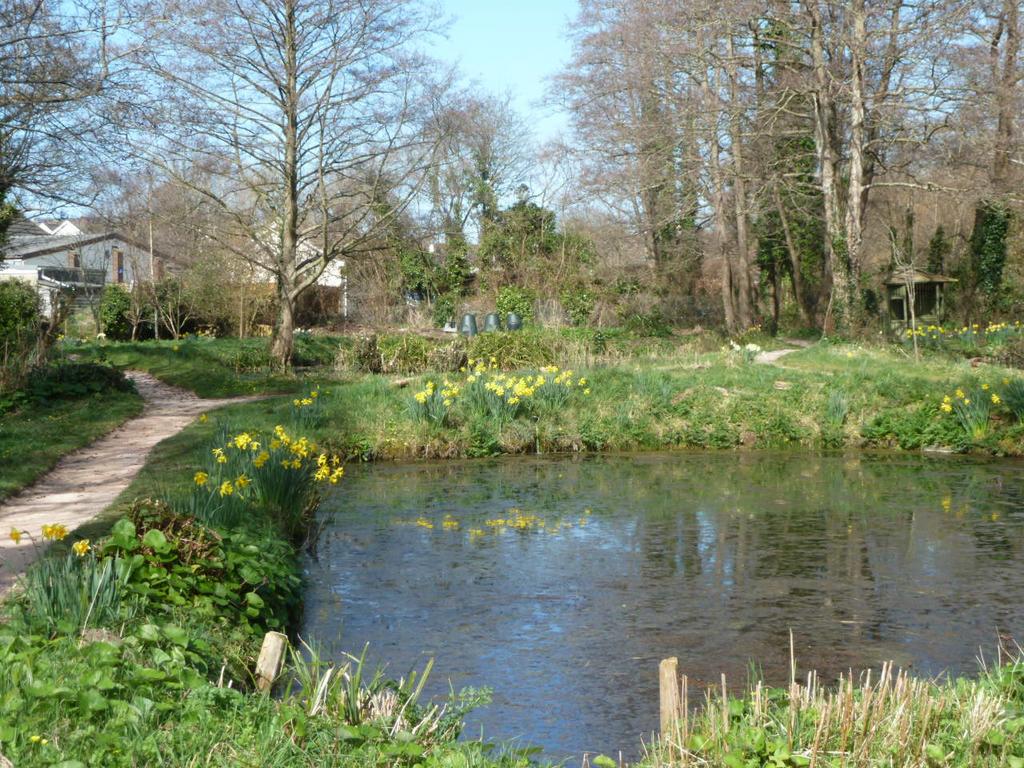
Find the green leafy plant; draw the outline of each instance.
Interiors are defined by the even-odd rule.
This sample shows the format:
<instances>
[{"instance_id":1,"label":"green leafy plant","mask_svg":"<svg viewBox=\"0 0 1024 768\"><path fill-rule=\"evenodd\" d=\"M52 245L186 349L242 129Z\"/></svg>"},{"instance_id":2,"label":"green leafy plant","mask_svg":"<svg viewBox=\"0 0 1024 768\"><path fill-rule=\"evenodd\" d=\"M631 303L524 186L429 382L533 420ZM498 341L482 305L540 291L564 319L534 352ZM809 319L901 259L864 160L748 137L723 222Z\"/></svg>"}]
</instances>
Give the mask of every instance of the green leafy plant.
<instances>
[{"instance_id":1,"label":"green leafy plant","mask_svg":"<svg viewBox=\"0 0 1024 768\"><path fill-rule=\"evenodd\" d=\"M127 340L131 338L132 326L129 316L132 300L128 288L121 284L111 284L104 287L98 309L100 326L102 331L108 339L117 340Z\"/></svg>"},{"instance_id":2,"label":"green leafy plant","mask_svg":"<svg viewBox=\"0 0 1024 768\"><path fill-rule=\"evenodd\" d=\"M499 314L503 317L510 313L515 313L521 316L525 324L533 322L534 318L534 307L536 300L536 294L533 290L520 286L511 285L500 288L496 300L496 307Z\"/></svg>"},{"instance_id":3,"label":"green leafy plant","mask_svg":"<svg viewBox=\"0 0 1024 768\"><path fill-rule=\"evenodd\" d=\"M72 553L59 557L44 557L30 567L22 580L24 598L28 607L27 615L32 623L50 632L77 633L91 626L106 626L119 618L126 618L120 613L126 584L131 575L132 563L118 558L97 558L92 552L82 556Z\"/></svg>"},{"instance_id":4,"label":"green leafy plant","mask_svg":"<svg viewBox=\"0 0 1024 768\"><path fill-rule=\"evenodd\" d=\"M578 326L583 326L587 324L593 314L596 303L595 294L582 287L564 289L560 296L563 307L568 314L573 325Z\"/></svg>"}]
</instances>

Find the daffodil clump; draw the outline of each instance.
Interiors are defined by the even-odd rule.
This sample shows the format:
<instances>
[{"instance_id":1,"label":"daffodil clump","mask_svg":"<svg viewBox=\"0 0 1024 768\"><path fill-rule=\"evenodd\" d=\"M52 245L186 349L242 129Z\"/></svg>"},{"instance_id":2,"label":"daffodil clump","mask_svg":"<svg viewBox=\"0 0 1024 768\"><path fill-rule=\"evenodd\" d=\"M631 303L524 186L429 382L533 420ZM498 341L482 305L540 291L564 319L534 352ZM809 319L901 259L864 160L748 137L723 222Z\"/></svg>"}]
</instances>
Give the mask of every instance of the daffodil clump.
<instances>
[{"instance_id":1,"label":"daffodil clump","mask_svg":"<svg viewBox=\"0 0 1024 768\"><path fill-rule=\"evenodd\" d=\"M741 344L731 339L728 346L722 349L739 355L744 363L750 363L754 361L756 357L762 350L760 346L754 343Z\"/></svg>"},{"instance_id":2,"label":"daffodil clump","mask_svg":"<svg viewBox=\"0 0 1024 768\"><path fill-rule=\"evenodd\" d=\"M951 414L957 419L969 440L977 441L987 436L990 418L994 408L1002 404L1002 397L987 383L963 387L959 387L951 394L944 395L939 407L942 414Z\"/></svg>"},{"instance_id":3,"label":"daffodil clump","mask_svg":"<svg viewBox=\"0 0 1024 768\"><path fill-rule=\"evenodd\" d=\"M288 515L305 511L318 484L336 485L344 475L344 468L338 456L322 451L318 445L307 437L290 434L282 425L277 425L271 436L263 436L255 432L245 431L234 434L222 432L220 441L210 449L208 463L193 473L193 512L209 518L213 516L235 520L244 515L251 505L257 504Z\"/></svg>"},{"instance_id":4,"label":"daffodil clump","mask_svg":"<svg viewBox=\"0 0 1024 768\"><path fill-rule=\"evenodd\" d=\"M919 344L937 349L954 344L971 348L976 347L998 345L1013 337L1022 335L1024 328L1019 320L1012 323L1006 322L991 322L986 325L973 324L947 328L943 325L928 324L906 329L902 337L904 341L911 342L916 338Z\"/></svg>"},{"instance_id":5,"label":"daffodil clump","mask_svg":"<svg viewBox=\"0 0 1024 768\"><path fill-rule=\"evenodd\" d=\"M292 402L294 423L304 427L313 426L320 423L322 418L321 395L319 387L315 387L301 397L294 398Z\"/></svg>"},{"instance_id":6,"label":"daffodil clump","mask_svg":"<svg viewBox=\"0 0 1024 768\"><path fill-rule=\"evenodd\" d=\"M50 542L63 541L69 534L68 529L62 524L45 524L41 526L40 535L43 541ZM29 531L12 527L7 537L16 544L20 544L23 538L27 538L35 544L35 539ZM83 555L87 553L90 548L88 539L84 539L71 546L76 554Z\"/></svg>"},{"instance_id":7,"label":"daffodil clump","mask_svg":"<svg viewBox=\"0 0 1024 768\"><path fill-rule=\"evenodd\" d=\"M560 369L557 365L545 366L533 371L510 374L499 371L496 359L491 357L490 361L472 359L459 372L465 375L456 381L446 377L439 384L430 379L426 381L423 389L413 394L414 408L421 417L438 425L448 422L454 409L461 407L465 415L477 414L501 423L507 422L525 413L551 413L565 406L574 394L588 396L592 393L588 380L569 369Z\"/></svg>"}]
</instances>

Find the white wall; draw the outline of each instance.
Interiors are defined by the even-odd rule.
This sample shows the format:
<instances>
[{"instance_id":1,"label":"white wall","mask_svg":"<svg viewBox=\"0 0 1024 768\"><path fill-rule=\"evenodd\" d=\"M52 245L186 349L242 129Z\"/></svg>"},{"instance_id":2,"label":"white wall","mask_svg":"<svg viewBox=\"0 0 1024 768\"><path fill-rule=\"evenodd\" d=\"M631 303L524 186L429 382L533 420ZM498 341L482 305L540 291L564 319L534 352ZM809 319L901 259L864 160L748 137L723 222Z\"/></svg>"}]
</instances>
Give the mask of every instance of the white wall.
<instances>
[{"instance_id":1,"label":"white wall","mask_svg":"<svg viewBox=\"0 0 1024 768\"><path fill-rule=\"evenodd\" d=\"M76 250L80 256L80 267L87 269L103 269L106 274L106 283L122 282L129 285L138 278L146 280L150 279L150 257L148 251L133 246L117 238L112 237L102 241L74 246L69 246L64 250L44 255L21 260L21 264L25 267L37 268L42 266L69 267L74 266L70 255ZM114 257L115 249L119 249L123 255L123 273L119 281Z\"/></svg>"}]
</instances>

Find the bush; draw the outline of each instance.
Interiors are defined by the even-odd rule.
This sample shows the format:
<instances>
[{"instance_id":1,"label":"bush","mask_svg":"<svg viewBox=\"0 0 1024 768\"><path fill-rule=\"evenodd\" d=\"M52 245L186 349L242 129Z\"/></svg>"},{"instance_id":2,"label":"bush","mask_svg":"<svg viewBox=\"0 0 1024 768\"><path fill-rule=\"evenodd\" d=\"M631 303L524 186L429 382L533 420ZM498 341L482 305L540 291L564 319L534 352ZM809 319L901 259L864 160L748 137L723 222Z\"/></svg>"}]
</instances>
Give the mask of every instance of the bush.
<instances>
[{"instance_id":1,"label":"bush","mask_svg":"<svg viewBox=\"0 0 1024 768\"><path fill-rule=\"evenodd\" d=\"M536 299L536 293L532 290L518 286L505 286L499 290L496 302L497 311L503 317L510 313L520 314L526 324L534 321L534 306Z\"/></svg>"},{"instance_id":2,"label":"bush","mask_svg":"<svg viewBox=\"0 0 1024 768\"><path fill-rule=\"evenodd\" d=\"M506 370L512 370L553 364L559 357L556 338L535 329L528 329L520 331L508 332L490 332L473 337L469 343L468 358L489 361L493 358L500 367Z\"/></svg>"},{"instance_id":3,"label":"bush","mask_svg":"<svg viewBox=\"0 0 1024 768\"><path fill-rule=\"evenodd\" d=\"M594 294L581 287L564 290L561 295L561 300L564 308L568 314L573 325L580 326L588 324L594 311L596 300Z\"/></svg>"},{"instance_id":4,"label":"bush","mask_svg":"<svg viewBox=\"0 0 1024 768\"><path fill-rule=\"evenodd\" d=\"M10 345L20 347L25 339L33 337L39 321L38 295L33 286L19 280L0 281L0 347Z\"/></svg>"},{"instance_id":5,"label":"bush","mask_svg":"<svg viewBox=\"0 0 1024 768\"><path fill-rule=\"evenodd\" d=\"M73 399L108 392L112 389L128 392L134 391L134 384L118 370L106 364L78 362L63 362L35 368L28 373L19 388L0 396L0 414L31 404L44 404L57 400Z\"/></svg>"},{"instance_id":6,"label":"bush","mask_svg":"<svg viewBox=\"0 0 1024 768\"><path fill-rule=\"evenodd\" d=\"M129 313L131 309L131 297L127 288L119 284L112 284L104 287L99 307L99 319L102 332L110 339L122 341L131 339L132 331L132 324L129 318Z\"/></svg>"}]
</instances>

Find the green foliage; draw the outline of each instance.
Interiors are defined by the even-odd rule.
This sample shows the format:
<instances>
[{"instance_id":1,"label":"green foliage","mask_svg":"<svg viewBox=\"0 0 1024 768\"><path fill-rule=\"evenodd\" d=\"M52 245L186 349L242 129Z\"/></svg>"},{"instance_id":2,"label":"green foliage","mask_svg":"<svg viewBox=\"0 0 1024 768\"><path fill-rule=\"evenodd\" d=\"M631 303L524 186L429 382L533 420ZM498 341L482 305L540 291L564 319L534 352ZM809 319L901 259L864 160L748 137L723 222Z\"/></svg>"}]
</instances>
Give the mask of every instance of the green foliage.
<instances>
[{"instance_id":1,"label":"green foliage","mask_svg":"<svg viewBox=\"0 0 1024 768\"><path fill-rule=\"evenodd\" d=\"M558 356L558 350L555 338L535 328L525 328L519 331L503 331L480 334L470 340L468 350L468 357L474 360L495 361L503 370L514 370L527 367L536 367L554 364Z\"/></svg>"},{"instance_id":2,"label":"green foliage","mask_svg":"<svg viewBox=\"0 0 1024 768\"><path fill-rule=\"evenodd\" d=\"M1024 732L1024 718L1020 717L1024 663L1011 659L1001 666L983 669L980 679L915 679L905 672L884 672L881 680L862 675L856 684L846 675L837 686L804 687L798 680L788 688L771 688L759 682L737 697L723 692L710 692L704 705L676 726L668 738L685 749L693 764L734 768L802 768L815 765L840 766L839 753L858 755L857 765L949 766L959 768L1016 768L1024 764L1021 736ZM640 763L641 768L667 768L679 763L664 737ZM990 719L980 714L982 707L1001 715Z\"/></svg>"},{"instance_id":3,"label":"green foliage","mask_svg":"<svg viewBox=\"0 0 1024 768\"><path fill-rule=\"evenodd\" d=\"M0 355L5 348L9 348L8 354L19 354L25 347L25 341L34 341L36 330L40 321L38 301L38 294L33 286L20 280L0 280Z\"/></svg>"},{"instance_id":4,"label":"green foliage","mask_svg":"<svg viewBox=\"0 0 1024 768\"><path fill-rule=\"evenodd\" d=\"M499 290L496 300L496 307L499 315L503 317L510 313L517 313L523 318L524 324L532 323L534 316L534 307L537 296L533 290L521 286L509 285Z\"/></svg>"},{"instance_id":5,"label":"green foliage","mask_svg":"<svg viewBox=\"0 0 1024 768\"><path fill-rule=\"evenodd\" d=\"M123 284L110 284L104 288L99 306L99 313L100 327L108 339L124 341L131 338L132 326L129 316L132 300L128 290Z\"/></svg>"},{"instance_id":6,"label":"green foliage","mask_svg":"<svg viewBox=\"0 0 1024 768\"><path fill-rule=\"evenodd\" d=\"M946 269L946 261L952 250L952 242L946 235L943 225L940 223L937 227L928 245L927 260L927 271L940 274Z\"/></svg>"},{"instance_id":7,"label":"green foliage","mask_svg":"<svg viewBox=\"0 0 1024 768\"><path fill-rule=\"evenodd\" d=\"M417 249L402 249L399 254L399 268L404 289L409 292L419 293L426 297L433 294L435 286L435 267L430 253Z\"/></svg>"},{"instance_id":8,"label":"green foliage","mask_svg":"<svg viewBox=\"0 0 1024 768\"><path fill-rule=\"evenodd\" d=\"M564 289L561 295L561 302L571 321L574 326L583 326L589 323L594 311L597 299L593 293L582 287Z\"/></svg>"},{"instance_id":9,"label":"green foliage","mask_svg":"<svg viewBox=\"0 0 1024 768\"><path fill-rule=\"evenodd\" d=\"M58 556L43 558L28 569L22 581L24 597L28 607L27 618L34 627L49 633L60 632L68 634L80 633L90 626L108 626L123 616L129 615L122 603L122 596L131 573L131 564L123 560L107 558L100 560L91 553L82 556L70 552L62 557Z\"/></svg>"},{"instance_id":10,"label":"green foliage","mask_svg":"<svg viewBox=\"0 0 1024 768\"><path fill-rule=\"evenodd\" d=\"M432 318L436 326L442 327L447 323L454 320L457 307L458 298L456 294L448 292L438 296L435 300L433 306Z\"/></svg>"},{"instance_id":11,"label":"green foliage","mask_svg":"<svg viewBox=\"0 0 1024 768\"><path fill-rule=\"evenodd\" d=\"M623 317L623 326L630 333L643 337L651 337L666 338L671 337L672 333L671 325L668 320L660 310L654 309L647 312L634 312Z\"/></svg>"},{"instance_id":12,"label":"green foliage","mask_svg":"<svg viewBox=\"0 0 1024 768\"><path fill-rule=\"evenodd\" d=\"M16 218L18 213L14 206L4 201L6 190L0 190L0 244L3 244L6 238L6 232L10 225Z\"/></svg>"},{"instance_id":13,"label":"green foliage","mask_svg":"<svg viewBox=\"0 0 1024 768\"><path fill-rule=\"evenodd\" d=\"M976 207L974 228L970 242L970 262L975 284L982 293L990 297L996 295L1001 285L1007 252L1007 237L1011 216L1010 210L1005 204L994 201L983 201Z\"/></svg>"}]
</instances>

